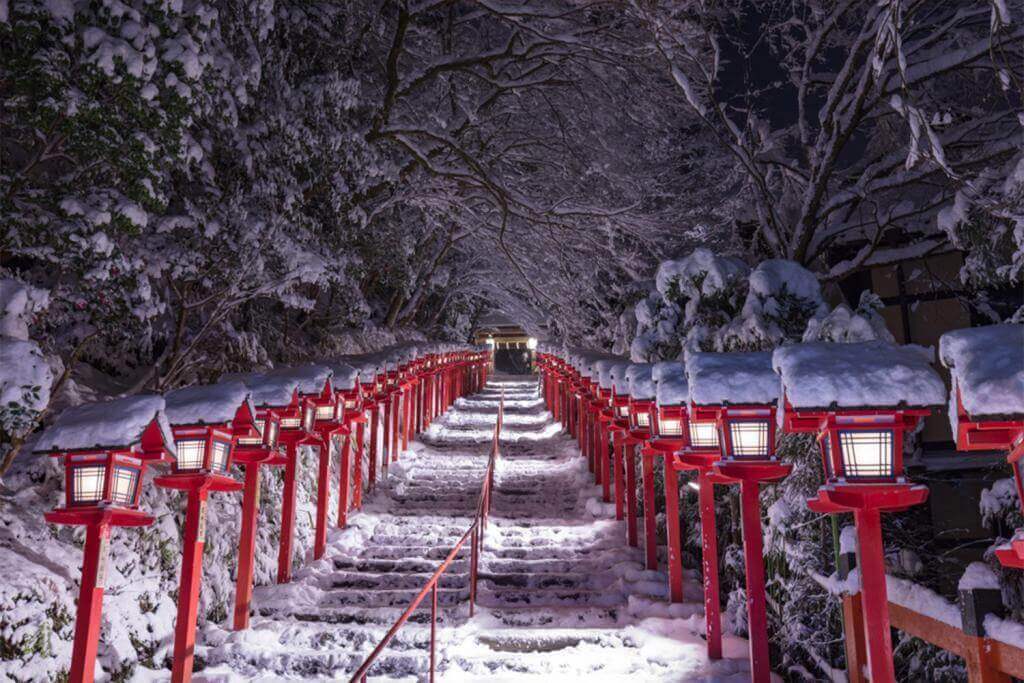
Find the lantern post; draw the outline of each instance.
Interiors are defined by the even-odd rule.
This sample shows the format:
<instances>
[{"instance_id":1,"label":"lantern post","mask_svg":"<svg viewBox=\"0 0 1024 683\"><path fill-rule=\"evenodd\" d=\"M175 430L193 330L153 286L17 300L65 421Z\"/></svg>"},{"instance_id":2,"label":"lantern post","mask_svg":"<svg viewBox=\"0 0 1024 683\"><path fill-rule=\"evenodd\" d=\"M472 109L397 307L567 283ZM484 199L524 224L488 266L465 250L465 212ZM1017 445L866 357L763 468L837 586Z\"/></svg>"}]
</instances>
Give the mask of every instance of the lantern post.
<instances>
[{"instance_id":1,"label":"lantern post","mask_svg":"<svg viewBox=\"0 0 1024 683\"><path fill-rule=\"evenodd\" d=\"M663 457L664 473L664 489L666 500L666 520L670 598L671 602L683 602L682 541L678 471L673 454L688 445L688 420L686 404L688 397L684 366L677 362L664 362L653 365L652 376L656 386L656 403L651 422L652 437L649 441L649 449L645 449L649 459L658 456Z\"/></svg>"},{"instance_id":2,"label":"lantern post","mask_svg":"<svg viewBox=\"0 0 1024 683\"><path fill-rule=\"evenodd\" d=\"M88 404L65 410L39 439L34 451L62 459L65 475L65 498L64 505L44 514L45 520L54 525L85 526L85 542L69 679L70 683L90 683L94 680L102 612L102 602L108 573L109 549L112 527L140 527L152 524L153 517L138 509L142 477L147 463L167 462L173 459L174 445L164 414L164 398L157 396L134 396L100 403Z\"/></svg>"},{"instance_id":3,"label":"lantern post","mask_svg":"<svg viewBox=\"0 0 1024 683\"><path fill-rule=\"evenodd\" d=\"M177 456L170 473L156 478L153 482L160 487L185 492L187 496L183 545L183 556L180 574L171 679L176 683L190 681L193 669L198 601L202 575L202 560L205 543L208 499L211 492L228 492L241 490L243 485L229 476L236 439L242 436L249 437L254 433L256 412L249 398L247 388L240 382L227 382L220 385L190 387L167 394L167 417L172 429Z\"/></svg>"},{"instance_id":4,"label":"lantern post","mask_svg":"<svg viewBox=\"0 0 1024 683\"><path fill-rule=\"evenodd\" d=\"M713 470L713 465L721 456L719 435L717 429L717 409L690 404L687 411L686 430L687 446L670 457L675 470L695 470L697 474L696 485L698 496L698 508L701 527L702 559L702 584L704 595L705 634L706 648L709 659L720 659L722 655L721 609L720 605L717 530L714 490L715 484L730 484L733 480ZM752 680L759 680L752 665ZM754 631L751 631L751 639L755 639Z\"/></svg>"},{"instance_id":5,"label":"lantern post","mask_svg":"<svg viewBox=\"0 0 1024 683\"><path fill-rule=\"evenodd\" d=\"M1024 391L1019 389L1024 386L1024 324L1001 324L957 330L944 334L940 339L940 359L950 371L952 379L950 399L957 449L961 451L1002 451L1007 453L1017 488L1019 504L1024 513L1024 482L1021 477L1021 460L1024 456ZM995 553L1001 564L1007 568L1024 569L1024 530L1017 530L1006 547L997 548ZM1018 391L1006 390L1016 386Z\"/></svg>"},{"instance_id":6,"label":"lantern post","mask_svg":"<svg viewBox=\"0 0 1024 683\"><path fill-rule=\"evenodd\" d=\"M253 401L258 409L269 409L278 415L280 428L276 441L284 447L284 452L276 451L269 464L284 467L284 480L277 578L277 583L288 583L291 578L296 508L298 455L300 447L309 446L326 449L315 426L316 400L322 393L331 375L330 368L319 365L306 365L292 368L284 368L243 378L252 392Z\"/></svg>"},{"instance_id":7,"label":"lantern post","mask_svg":"<svg viewBox=\"0 0 1024 683\"><path fill-rule=\"evenodd\" d=\"M649 570L657 570L656 513L654 502L653 459L653 450L647 445L651 437L651 421L656 395L656 388L652 376L652 366L648 364L633 364L627 373L629 392L629 420L630 424L629 441L635 444L630 450L630 470L635 468L634 458L638 446L641 451L641 478L643 505L645 568Z\"/></svg>"},{"instance_id":8,"label":"lantern post","mask_svg":"<svg viewBox=\"0 0 1024 683\"><path fill-rule=\"evenodd\" d=\"M827 480L807 506L814 512L827 513L853 512L858 538L858 555L870 676L874 683L895 682L880 513L904 510L927 500L928 488L906 481L903 465L904 435L916 429L922 419L931 413L929 406L944 403L946 392L943 382L918 347L903 347L877 341L845 344L818 342L781 347L773 353L773 367L781 375L785 409L784 426L786 431L816 433Z\"/></svg>"},{"instance_id":9,"label":"lantern post","mask_svg":"<svg viewBox=\"0 0 1024 683\"><path fill-rule=\"evenodd\" d=\"M616 520L626 520L626 543L631 546L637 546L635 459L635 446L638 442L631 434L630 409L630 386L629 375L634 365L628 363L621 363L612 368L612 402L613 420L611 424L613 445L616 511Z\"/></svg>"},{"instance_id":10,"label":"lantern post","mask_svg":"<svg viewBox=\"0 0 1024 683\"><path fill-rule=\"evenodd\" d=\"M278 436L280 429L280 419L277 413L265 407L256 409L253 434L236 436L233 458L234 462L243 466L245 470L234 611L233 616L233 630L247 629L250 621L250 607L253 589L256 544L261 481L260 467L281 456L278 443Z\"/></svg>"},{"instance_id":11,"label":"lantern post","mask_svg":"<svg viewBox=\"0 0 1024 683\"><path fill-rule=\"evenodd\" d=\"M353 372L349 366L342 365L331 367L332 375L325 378L322 388L316 393L307 397L312 403L314 411L313 431L318 438L317 502L314 525L313 558L321 559L326 551L328 520L328 507L330 491L330 466L332 446L335 442L335 437L340 436L344 443L340 451L341 470L344 471L347 463L347 441L350 431L344 419L344 402L333 383L333 375L337 370L344 373Z\"/></svg>"}]
</instances>

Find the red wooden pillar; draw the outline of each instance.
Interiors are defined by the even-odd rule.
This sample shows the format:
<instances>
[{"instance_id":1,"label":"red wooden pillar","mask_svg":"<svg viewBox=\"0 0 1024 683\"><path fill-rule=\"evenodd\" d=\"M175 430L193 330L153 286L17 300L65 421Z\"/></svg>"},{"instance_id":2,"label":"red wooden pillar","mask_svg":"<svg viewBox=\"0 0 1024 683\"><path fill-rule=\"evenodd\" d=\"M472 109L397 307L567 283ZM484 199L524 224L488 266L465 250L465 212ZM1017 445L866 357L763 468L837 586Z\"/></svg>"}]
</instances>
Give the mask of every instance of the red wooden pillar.
<instances>
[{"instance_id":1,"label":"red wooden pillar","mask_svg":"<svg viewBox=\"0 0 1024 683\"><path fill-rule=\"evenodd\" d=\"M657 570L658 565L657 558L657 541L656 534L657 530L655 498L655 488L653 462L656 452L646 446L641 449L641 462L643 493L645 552L645 568L649 570Z\"/></svg>"},{"instance_id":2,"label":"red wooden pillar","mask_svg":"<svg viewBox=\"0 0 1024 683\"><path fill-rule=\"evenodd\" d=\"M597 432L598 436L597 447L597 454L599 459L602 485L602 491L603 501L608 504L612 499L611 492L611 468L610 464L611 458L611 450L609 434L607 427L609 423L601 419L600 412L595 415L597 426Z\"/></svg>"},{"instance_id":3,"label":"red wooden pillar","mask_svg":"<svg viewBox=\"0 0 1024 683\"><path fill-rule=\"evenodd\" d=\"M103 520L86 525L86 538L83 550L83 561L80 590L76 613L75 633L69 679L73 683L90 683L94 680L102 609L102 602L106 579L111 527L108 521Z\"/></svg>"},{"instance_id":4,"label":"red wooden pillar","mask_svg":"<svg viewBox=\"0 0 1024 683\"><path fill-rule=\"evenodd\" d=\"M884 563L884 553L879 508L868 508L854 509L859 546L858 563L861 571L862 589L861 596L864 613L865 628L867 635L868 663L872 683L894 683L895 679Z\"/></svg>"},{"instance_id":5,"label":"red wooden pillar","mask_svg":"<svg viewBox=\"0 0 1024 683\"><path fill-rule=\"evenodd\" d=\"M714 494L714 485L709 479L709 475L707 469L699 469L698 474L698 488L699 506L702 534L702 572L704 592L707 652L709 659L720 659L722 655L722 636L720 610L718 552L716 518Z\"/></svg>"},{"instance_id":6,"label":"red wooden pillar","mask_svg":"<svg viewBox=\"0 0 1024 683\"><path fill-rule=\"evenodd\" d=\"M354 460L355 471L354 494L353 507L360 510L362 506L363 480L363 461L365 453L364 443L365 437L365 418L361 415L355 420L356 430L356 452Z\"/></svg>"},{"instance_id":7,"label":"red wooden pillar","mask_svg":"<svg viewBox=\"0 0 1024 683\"><path fill-rule=\"evenodd\" d=\"M350 507L350 495L352 480L351 472L352 470L352 462L351 441L348 434L342 436L341 463L339 477L338 522L338 527L343 529L347 524L347 517Z\"/></svg>"},{"instance_id":8,"label":"red wooden pillar","mask_svg":"<svg viewBox=\"0 0 1024 683\"><path fill-rule=\"evenodd\" d=\"M298 445L290 441L286 446L286 460L284 478L281 525L277 577L277 583L281 584L290 582L293 544L296 510L297 474L297 455Z\"/></svg>"},{"instance_id":9,"label":"red wooden pillar","mask_svg":"<svg viewBox=\"0 0 1024 683\"><path fill-rule=\"evenodd\" d=\"M400 434L399 436L400 417L399 413L401 408L399 396L399 392L393 392L389 400L393 402L391 413L392 422L391 427L391 459L393 463L399 461L399 452Z\"/></svg>"},{"instance_id":10,"label":"red wooden pillar","mask_svg":"<svg viewBox=\"0 0 1024 683\"><path fill-rule=\"evenodd\" d=\"M765 576L763 561L763 548L759 494L759 485L756 481L744 480L740 482L741 492L741 509L747 589L748 624L751 668L751 679L756 683L769 683L771 676L767 627Z\"/></svg>"},{"instance_id":11,"label":"red wooden pillar","mask_svg":"<svg viewBox=\"0 0 1024 683\"><path fill-rule=\"evenodd\" d=\"M626 508L627 532L627 541L629 546L634 547L638 546L636 474L636 445L626 441L623 446L626 455L625 462Z\"/></svg>"},{"instance_id":12,"label":"red wooden pillar","mask_svg":"<svg viewBox=\"0 0 1024 683\"><path fill-rule=\"evenodd\" d=\"M260 463L244 464L245 472L241 525L233 625L234 630L243 630L249 627L249 616L251 599L253 590L254 562L260 494Z\"/></svg>"},{"instance_id":13,"label":"red wooden pillar","mask_svg":"<svg viewBox=\"0 0 1024 683\"><path fill-rule=\"evenodd\" d=\"M664 482L666 501L666 524L668 540L668 559L670 594L670 602L683 602L683 582L681 548L680 504L678 486L678 475L673 462L673 458L666 456L664 460Z\"/></svg>"},{"instance_id":14,"label":"red wooden pillar","mask_svg":"<svg viewBox=\"0 0 1024 683\"><path fill-rule=\"evenodd\" d=\"M370 461L369 466L369 485L371 489L375 486L377 475L377 457L379 434L378 405L374 402L371 406L370 411L370 434L369 457Z\"/></svg>"},{"instance_id":15,"label":"red wooden pillar","mask_svg":"<svg viewBox=\"0 0 1024 683\"><path fill-rule=\"evenodd\" d=\"M180 576L171 680L175 683L181 683L191 680L194 659L195 641L195 630L197 618L199 589L202 576L202 560L206 523L206 507L208 492L207 486L199 486L188 490L188 494L182 564Z\"/></svg>"},{"instance_id":16,"label":"red wooden pillar","mask_svg":"<svg viewBox=\"0 0 1024 683\"><path fill-rule=\"evenodd\" d=\"M624 447L625 436L622 430L617 430L613 433L612 442L613 464L615 500L615 514L616 520L624 520L625 490L624 473L625 445Z\"/></svg>"},{"instance_id":17,"label":"red wooden pillar","mask_svg":"<svg viewBox=\"0 0 1024 683\"><path fill-rule=\"evenodd\" d=\"M325 434L325 445L319 448L317 488L317 501L313 550L314 559L320 559L324 554L326 546L328 519L329 481L329 472L331 449L334 440L330 434Z\"/></svg>"}]
</instances>

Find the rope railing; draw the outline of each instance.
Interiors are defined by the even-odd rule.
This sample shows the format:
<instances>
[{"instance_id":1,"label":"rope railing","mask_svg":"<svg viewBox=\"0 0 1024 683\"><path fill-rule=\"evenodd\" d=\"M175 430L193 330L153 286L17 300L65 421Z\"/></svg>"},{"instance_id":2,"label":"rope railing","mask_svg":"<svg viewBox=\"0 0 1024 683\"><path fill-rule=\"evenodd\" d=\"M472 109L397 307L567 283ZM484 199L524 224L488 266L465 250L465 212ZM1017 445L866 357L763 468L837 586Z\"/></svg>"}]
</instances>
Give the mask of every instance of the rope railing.
<instances>
[{"instance_id":1,"label":"rope railing","mask_svg":"<svg viewBox=\"0 0 1024 683\"><path fill-rule=\"evenodd\" d=\"M431 607L430 634L430 671L429 680L433 683L436 666L436 629L438 600L437 596L438 584L468 540L471 546L470 559L469 616L474 616L477 591L477 580L479 561L490 510L495 467L500 451L500 435L503 423L504 403L504 390L502 390L488 461L477 503L474 520L466 532L462 535L442 562L374 649L351 677L350 683L365 683L369 670L397 633L429 594Z\"/></svg>"}]
</instances>

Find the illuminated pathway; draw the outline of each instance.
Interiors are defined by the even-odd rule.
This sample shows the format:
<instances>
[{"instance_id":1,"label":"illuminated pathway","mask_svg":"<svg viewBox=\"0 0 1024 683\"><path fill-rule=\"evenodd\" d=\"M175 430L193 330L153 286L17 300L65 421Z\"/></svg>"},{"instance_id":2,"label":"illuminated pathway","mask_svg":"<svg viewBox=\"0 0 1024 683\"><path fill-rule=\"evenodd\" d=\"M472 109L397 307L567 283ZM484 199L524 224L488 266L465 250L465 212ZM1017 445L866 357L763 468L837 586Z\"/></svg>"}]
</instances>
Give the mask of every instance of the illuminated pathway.
<instances>
[{"instance_id":1,"label":"illuminated pathway","mask_svg":"<svg viewBox=\"0 0 1024 683\"><path fill-rule=\"evenodd\" d=\"M529 680L748 681L745 641L726 638L724 660L709 664L699 632L703 627L700 586L691 581L686 590L687 603L670 606L664 598L667 582L664 572L642 571L640 551L624 545L624 526L603 503L573 439L561 434L543 407L534 382L498 377L480 394L462 399L427 431L370 500L365 514L354 515L351 528L333 535L326 558L299 571L293 584L259 589L254 601L260 613L251 630L237 634L208 628L200 655L211 664L197 679L345 678L360 663L469 525L478 494L501 390L505 391L506 409L491 523L487 530L475 619L467 619L468 548L445 577L439 597L442 619L438 634L439 681ZM372 678L421 676L428 669L429 600L418 612L419 621L403 628L374 668Z\"/></svg>"}]
</instances>

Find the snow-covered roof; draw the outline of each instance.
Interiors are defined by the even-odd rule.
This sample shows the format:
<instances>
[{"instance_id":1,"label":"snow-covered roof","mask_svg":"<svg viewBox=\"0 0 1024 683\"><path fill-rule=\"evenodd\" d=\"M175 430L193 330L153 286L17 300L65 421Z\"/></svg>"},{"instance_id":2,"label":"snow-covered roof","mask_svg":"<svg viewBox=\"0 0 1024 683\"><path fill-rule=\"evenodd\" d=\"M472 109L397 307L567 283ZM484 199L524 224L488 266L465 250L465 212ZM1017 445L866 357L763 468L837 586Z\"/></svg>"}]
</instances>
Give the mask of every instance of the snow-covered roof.
<instances>
[{"instance_id":1,"label":"snow-covered roof","mask_svg":"<svg viewBox=\"0 0 1024 683\"><path fill-rule=\"evenodd\" d=\"M136 395L118 399L81 405L63 411L54 424L45 430L35 446L35 452L47 452L128 447L139 443L147 427L156 419L168 450L174 454L174 443L171 429L164 412L165 399L158 395Z\"/></svg>"},{"instance_id":2,"label":"snow-covered roof","mask_svg":"<svg viewBox=\"0 0 1024 683\"><path fill-rule=\"evenodd\" d=\"M686 372L689 388L689 401L696 405L755 404L761 405L777 403L779 395L779 379L772 367L772 354L768 352L746 352L712 353L693 352L688 354L686 360Z\"/></svg>"},{"instance_id":3,"label":"snow-covered roof","mask_svg":"<svg viewBox=\"0 0 1024 683\"><path fill-rule=\"evenodd\" d=\"M944 365L950 369L954 382L952 399L955 403L955 390L959 389L963 407L972 418L1024 415L1024 324L1003 324L957 330L945 333L940 340L940 357Z\"/></svg>"},{"instance_id":4,"label":"snow-covered roof","mask_svg":"<svg viewBox=\"0 0 1024 683\"><path fill-rule=\"evenodd\" d=\"M629 385L629 393L630 397L636 400L653 400L656 396L656 387L651 374L653 366L650 364L632 364L627 371L627 378Z\"/></svg>"},{"instance_id":5,"label":"snow-covered roof","mask_svg":"<svg viewBox=\"0 0 1024 683\"><path fill-rule=\"evenodd\" d=\"M333 388L337 391L350 391L355 387L360 377L360 371L351 365L339 361L331 363L330 367L333 373L332 380Z\"/></svg>"},{"instance_id":6,"label":"snow-covered roof","mask_svg":"<svg viewBox=\"0 0 1024 683\"><path fill-rule=\"evenodd\" d=\"M165 395L165 414L170 425L209 424L224 424L233 420L239 407L248 402L254 416L255 411L252 405L249 388L242 382L235 380L209 385L198 385L175 390Z\"/></svg>"},{"instance_id":7,"label":"snow-covered roof","mask_svg":"<svg viewBox=\"0 0 1024 683\"><path fill-rule=\"evenodd\" d=\"M673 406L686 404L688 400L688 388L685 369L682 363L675 361L667 361L654 364L652 368L652 378L656 387L656 400L659 405Z\"/></svg>"},{"instance_id":8,"label":"snow-covered roof","mask_svg":"<svg viewBox=\"0 0 1024 683\"><path fill-rule=\"evenodd\" d=\"M320 365L306 365L297 367L276 369L266 373L257 373L246 375L231 375L225 377L243 381L250 390L253 403L257 406L283 406L290 403L295 391L304 394L316 394L323 390L324 384L331 375L330 368Z\"/></svg>"},{"instance_id":9,"label":"snow-covered roof","mask_svg":"<svg viewBox=\"0 0 1024 683\"><path fill-rule=\"evenodd\" d=\"M595 367L599 385L603 389L610 390L615 386L614 378L616 369L618 365L628 364L624 358L604 356L595 362Z\"/></svg>"},{"instance_id":10,"label":"snow-covered roof","mask_svg":"<svg viewBox=\"0 0 1024 683\"><path fill-rule=\"evenodd\" d=\"M786 397L794 408L827 408L832 407L863 408L924 407L944 404L947 392L942 380L930 364L930 350L914 345L901 346L881 341L854 343L813 342L785 346L775 350L772 359L773 368L780 374Z\"/></svg>"},{"instance_id":11,"label":"snow-covered roof","mask_svg":"<svg viewBox=\"0 0 1024 683\"><path fill-rule=\"evenodd\" d=\"M616 394L629 395L629 388L628 371L632 364L624 360L614 364L610 371L611 385Z\"/></svg>"}]
</instances>

